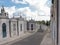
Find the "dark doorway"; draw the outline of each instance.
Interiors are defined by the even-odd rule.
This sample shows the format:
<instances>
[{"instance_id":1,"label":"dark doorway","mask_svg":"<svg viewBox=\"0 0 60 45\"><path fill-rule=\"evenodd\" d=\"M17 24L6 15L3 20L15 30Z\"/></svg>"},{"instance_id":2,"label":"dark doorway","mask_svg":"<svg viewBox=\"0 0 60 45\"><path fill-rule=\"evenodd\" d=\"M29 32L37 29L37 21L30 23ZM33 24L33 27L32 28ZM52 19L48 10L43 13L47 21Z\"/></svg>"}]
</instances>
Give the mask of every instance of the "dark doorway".
<instances>
[{"instance_id":1,"label":"dark doorway","mask_svg":"<svg viewBox=\"0 0 60 45\"><path fill-rule=\"evenodd\" d=\"M4 23L3 22L2 27L3 38L7 36L6 29L6 24Z\"/></svg>"},{"instance_id":2,"label":"dark doorway","mask_svg":"<svg viewBox=\"0 0 60 45\"><path fill-rule=\"evenodd\" d=\"M33 24L31 24L31 30L33 30Z\"/></svg>"}]
</instances>

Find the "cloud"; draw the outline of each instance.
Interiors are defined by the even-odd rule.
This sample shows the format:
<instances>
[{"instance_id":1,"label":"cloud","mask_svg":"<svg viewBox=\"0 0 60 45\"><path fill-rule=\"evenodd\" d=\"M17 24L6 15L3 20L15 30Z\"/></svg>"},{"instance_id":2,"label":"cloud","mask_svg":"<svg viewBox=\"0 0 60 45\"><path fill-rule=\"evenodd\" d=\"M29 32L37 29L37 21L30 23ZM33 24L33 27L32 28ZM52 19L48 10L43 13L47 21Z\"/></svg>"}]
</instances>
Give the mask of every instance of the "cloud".
<instances>
[{"instance_id":1,"label":"cloud","mask_svg":"<svg viewBox=\"0 0 60 45\"><path fill-rule=\"evenodd\" d=\"M24 4L29 3L29 7L20 8L16 8L16 6L9 7L5 7L6 12L10 13L9 14L9 17L13 17L13 14L17 15L21 15L22 13L22 16L25 16L28 20L32 18L32 19L37 20L46 20L44 21L49 20L50 20L50 16L47 15L50 15L50 7L46 6L45 4L47 0L22 0L24 1L17 0L13 0L11 1L17 4L21 4L19 3ZM34 11L32 11L33 8ZM20 13L21 11L21 14ZM45 16L42 16L43 15Z\"/></svg>"},{"instance_id":2,"label":"cloud","mask_svg":"<svg viewBox=\"0 0 60 45\"><path fill-rule=\"evenodd\" d=\"M33 13L29 7L24 7L26 8L21 8L17 9L16 13L17 12L19 12L20 15L20 11L23 17L25 14L26 19L29 20L32 18L33 19L38 21L39 20L46 20L44 21L49 20L50 20L50 16L45 15L47 16L40 16L38 12L39 11L34 11ZM23 14L24 14L24 15L23 16Z\"/></svg>"},{"instance_id":3,"label":"cloud","mask_svg":"<svg viewBox=\"0 0 60 45\"><path fill-rule=\"evenodd\" d=\"M46 6L51 7L52 3L51 4L52 0L47 0L47 2L45 4Z\"/></svg>"},{"instance_id":4,"label":"cloud","mask_svg":"<svg viewBox=\"0 0 60 45\"><path fill-rule=\"evenodd\" d=\"M31 5L37 6L37 4L42 6L43 5L45 4L47 0L24 0L27 2Z\"/></svg>"},{"instance_id":5,"label":"cloud","mask_svg":"<svg viewBox=\"0 0 60 45\"><path fill-rule=\"evenodd\" d=\"M46 6L46 3L48 0L23 0L23 1L19 1L19 0L12 0L13 2L20 3L24 4L25 3L26 4L26 3L29 3L30 6L29 6L30 8L34 8L32 9L33 10L33 9L37 9L39 11L42 10L45 13L45 15L50 15L50 7ZM24 3L21 2L24 2ZM50 1L50 0L49 1Z\"/></svg>"},{"instance_id":6,"label":"cloud","mask_svg":"<svg viewBox=\"0 0 60 45\"><path fill-rule=\"evenodd\" d=\"M35 13L34 11L34 16L31 17L34 18L36 20L50 20L50 16L47 15L50 15L50 7L45 5L48 0L24 0L30 4L30 8L32 5L34 9L35 7L37 11ZM44 15L45 16L40 16L40 15ZM39 14L39 15L38 16L38 14ZM36 16L35 17L35 15L36 15Z\"/></svg>"},{"instance_id":7,"label":"cloud","mask_svg":"<svg viewBox=\"0 0 60 45\"><path fill-rule=\"evenodd\" d=\"M9 18L13 17L13 14L16 10L15 6L11 6L13 7L5 7L5 11L8 12L9 16Z\"/></svg>"},{"instance_id":8,"label":"cloud","mask_svg":"<svg viewBox=\"0 0 60 45\"><path fill-rule=\"evenodd\" d=\"M0 8L0 14L1 12L1 6Z\"/></svg>"},{"instance_id":9,"label":"cloud","mask_svg":"<svg viewBox=\"0 0 60 45\"><path fill-rule=\"evenodd\" d=\"M21 4L19 3L24 4L28 4L23 0L13 0L11 1L17 4Z\"/></svg>"},{"instance_id":10,"label":"cloud","mask_svg":"<svg viewBox=\"0 0 60 45\"><path fill-rule=\"evenodd\" d=\"M30 20L31 18L38 21L40 20L45 20L46 21L46 20L50 20L50 16L40 16L41 13L43 13L41 12L41 13L37 10L36 11L33 11L33 12L31 11L30 7L19 8L17 9L15 8L15 6L12 6L12 7L5 7L5 11L8 12L9 15L9 18L13 17L14 12L15 13L15 16L17 14L19 17L20 15L25 16L27 20ZM39 12L39 13L38 12ZM40 13L40 14L39 13Z\"/></svg>"}]
</instances>

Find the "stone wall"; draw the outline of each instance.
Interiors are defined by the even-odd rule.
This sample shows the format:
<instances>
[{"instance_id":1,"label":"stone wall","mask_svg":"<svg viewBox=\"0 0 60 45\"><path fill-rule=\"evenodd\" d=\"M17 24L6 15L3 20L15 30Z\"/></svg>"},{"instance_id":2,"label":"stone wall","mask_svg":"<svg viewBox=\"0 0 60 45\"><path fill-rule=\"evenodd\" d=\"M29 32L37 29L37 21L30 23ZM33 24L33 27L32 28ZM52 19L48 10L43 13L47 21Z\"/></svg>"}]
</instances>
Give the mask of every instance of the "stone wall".
<instances>
[{"instance_id":1,"label":"stone wall","mask_svg":"<svg viewBox=\"0 0 60 45\"><path fill-rule=\"evenodd\" d=\"M47 30L48 28L48 26L42 24L40 25L42 30Z\"/></svg>"}]
</instances>

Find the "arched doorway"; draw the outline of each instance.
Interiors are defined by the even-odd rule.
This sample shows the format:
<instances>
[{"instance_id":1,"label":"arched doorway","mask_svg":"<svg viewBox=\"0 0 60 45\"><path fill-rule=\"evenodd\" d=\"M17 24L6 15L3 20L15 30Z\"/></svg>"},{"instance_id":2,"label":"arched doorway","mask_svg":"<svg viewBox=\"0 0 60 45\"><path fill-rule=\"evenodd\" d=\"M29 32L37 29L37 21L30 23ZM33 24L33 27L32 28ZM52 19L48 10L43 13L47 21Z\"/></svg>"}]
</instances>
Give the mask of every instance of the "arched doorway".
<instances>
[{"instance_id":1,"label":"arched doorway","mask_svg":"<svg viewBox=\"0 0 60 45\"><path fill-rule=\"evenodd\" d=\"M7 36L6 29L6 24L4 23L3 22L2 27L3 38Z\"/></svg>"}]
</instances>

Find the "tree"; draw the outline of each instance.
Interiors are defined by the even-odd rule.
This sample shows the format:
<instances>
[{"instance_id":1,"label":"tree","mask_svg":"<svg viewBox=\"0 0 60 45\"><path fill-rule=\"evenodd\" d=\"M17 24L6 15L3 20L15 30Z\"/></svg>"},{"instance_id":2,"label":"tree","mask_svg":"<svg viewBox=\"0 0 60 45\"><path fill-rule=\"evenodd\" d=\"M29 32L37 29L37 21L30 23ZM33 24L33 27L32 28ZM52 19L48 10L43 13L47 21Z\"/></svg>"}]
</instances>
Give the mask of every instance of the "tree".
<instances>
[{"instance_id":1,"label":"tree","mask_svg":"<svg viewBox=\"0 0 60 45\"><path fill-rule=\"evenodd\" d=\"M46 25L49 26L50 26L50 21L46 21Z\"/></svg>"},{"instance_id":2,"label":"tree","mask_svg":"<svg viewBox=\"0 0 60 45\"><path fill-rule=\"evenodd\" d=\"M45 24L45 21L43 20L42 19L41 24Z\"/></svg>"}]
</instances>

